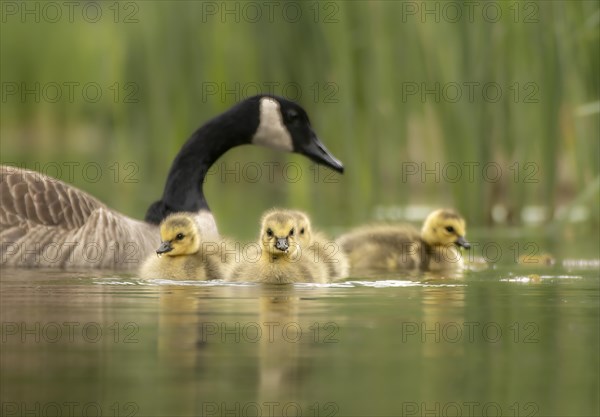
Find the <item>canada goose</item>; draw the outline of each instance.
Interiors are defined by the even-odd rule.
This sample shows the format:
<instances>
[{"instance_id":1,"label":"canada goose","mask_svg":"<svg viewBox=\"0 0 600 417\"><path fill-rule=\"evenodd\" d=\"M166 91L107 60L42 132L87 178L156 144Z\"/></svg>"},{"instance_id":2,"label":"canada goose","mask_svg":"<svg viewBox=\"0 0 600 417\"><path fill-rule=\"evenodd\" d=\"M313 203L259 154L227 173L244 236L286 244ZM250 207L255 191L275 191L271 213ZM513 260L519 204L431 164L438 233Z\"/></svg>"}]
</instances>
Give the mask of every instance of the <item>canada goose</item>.
<instances>
[{"instance_id":1,"label":"canada goose","mask_svg":"<svg viewBox=\"0 0 600 417\"><path fill-rule=\"evenodd\" d=\"M261 219L261 229L259 239L257 243L259 250L256 257L251 259L241 259L241 262L232 263L227 279L231 281L242 281L274 283L315 282L322 283L327 282L327 269L323 263L315 262L312 256L307 256L306 248L301 247L297 231L298 227L296 215L290 211L277 209L273 209L266 212Z\"/></svg>"},{"instance_id":2,"label":"canada goose","mask_svg":"<svg viewBox=\"0 0 600 417\"><path fill-rule=\"evenodd\" d=\"M156 251L156 255L150 255L141 266L140 276L144 278L159 278L196 280L222 279L222 265L219 254L208 250L208 243L219 243L203 241L193 213L180 212L169 215L159 226L161 242Z\"/></svg>"},{"instance_id":3,"label":"canada goose","mask_svg":"<svg viewBox=\"0 0 600 417\"><path fill-rule=\"evenodd\" d=\"M299 242L302 248L308 248L315 261L323 263L326 266L330 280L334 280L346 278L349 273L349 263L346 255L340 248L338 244L327 237L324 233L312 229L311 221L307 214L298 210L292 210L291 213L297 218Z\"/></svg>"},{"instance_id":4,"label":"canada goose","mask_svg":"<svg viewBox=\"0 0 600 417\"><path fill-rule=\"evenodd\" d=\"M93 268L138 268L142 259L153 253L158 243L158 224L169 214L182 211L194 213L204 236L217 235L217 227L203 193L203 182L208 169L220 156L233 147L246 144L259 145L302 154L341 173L344 166L321 143L312 129L306 112L294 102L276 96L260 95L246 99L202 126L189 138L175 158L168 175L162 198L149 207L144 221L135 220L112 210L100 201L75 187L32 171L2 165L0 183L0 217L1 265L34 267Z\"/></svg>"},{"instance_id":5,"label":"canada goose","mask_svg":"<svg viewBox=\"0 0 600 417\"><path fill-rule=\"evenodd\" d=\"M413 269L432 270L439 270L461 268L463 264L461 253L456 247L470 248L470 244L465 239L465 220L454 211L447 209L439 209L429 214L424 223L420 232L415 228L409 225L371 225L360 227L338 238L337 242L349 258L351 274L359 274L372 271L389 271Z\"/></svg>"}]
</instances>

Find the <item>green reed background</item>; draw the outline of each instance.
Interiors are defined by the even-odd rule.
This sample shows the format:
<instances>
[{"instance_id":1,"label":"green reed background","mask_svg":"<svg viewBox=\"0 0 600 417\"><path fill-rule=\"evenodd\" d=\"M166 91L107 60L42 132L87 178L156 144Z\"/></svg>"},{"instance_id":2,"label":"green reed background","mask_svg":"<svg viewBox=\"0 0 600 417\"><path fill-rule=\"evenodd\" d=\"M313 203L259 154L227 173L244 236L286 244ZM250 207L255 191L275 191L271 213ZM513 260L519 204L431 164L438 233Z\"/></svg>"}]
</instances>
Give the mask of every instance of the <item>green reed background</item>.
<instances>
[{"instance_id":1,"label":"green reed background","mask_svg":"<svg viewBox=\"0 0 600 417\"><path fill-rule=\"evenodd\" d=\"M599 220L599 42L600 7L597 1L563 1L481 3L376 1L273 3L270 10L261 2L76 2L72 18L61 2L2 2L2 6L1 53L2 106L1 111L1 162L40 169L78 186L125 213L141 219L148 205L160 197L168 168L181 145L198 126L259 87L266 93L270 84L275 93L296 99L306 108L321 139L347 167L343 177L315 167L304 158L251 147L234 149L221 160L205 186L209 203L224 233L250 236L256 233L257 216L272 205L295 206L309 211L321 226L345 226L369 220L384 208L411 205L452 206L460 210L472 226L492 225L492 208L502 207L508 224L521 225L524 206L546 207L548 221L560 220L581 209L597 230ZM83 91L83 87L95 82L103 95L96 100L94 88ZM271 179L267 163L278 162ZM66 83L76 83L72 99ZM238 174L224 173L222 169L234 170L239 161ZM23 94L23 88L38 90L38 94ZM58 5L62 18L48 4ZM60 85L60 100L52 83ZM422 168L435 172L422 176ZM80 163L68 172L70 162Z\"/></svg>"}]
</instances>

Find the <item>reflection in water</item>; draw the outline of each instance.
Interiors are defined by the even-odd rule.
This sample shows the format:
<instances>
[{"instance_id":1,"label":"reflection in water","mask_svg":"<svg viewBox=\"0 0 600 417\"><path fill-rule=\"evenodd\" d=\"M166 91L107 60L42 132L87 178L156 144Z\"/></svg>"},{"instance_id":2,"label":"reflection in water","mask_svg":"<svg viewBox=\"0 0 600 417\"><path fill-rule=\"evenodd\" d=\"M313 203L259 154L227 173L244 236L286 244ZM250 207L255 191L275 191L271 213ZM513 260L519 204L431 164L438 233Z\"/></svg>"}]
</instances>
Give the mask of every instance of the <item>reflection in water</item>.
<instances>
[{"instance_id":1,"label":"reflection in water","mask_svg":"<svg viewBox=\"0 0 600 417\"><path fill-rule=\"evenodd\" d=\"M557 265L547 269L498 268L449 276L429 274L390 276L373 279L357 278L328 285L250 285L209 282L142 280L133 277L57 271L2 271L0 278L0 307L2 330L0 386L4 415L21 415L21 407L32 409L54 403L94 404L102 408L102 415L229 415L282 414L295 415L299 407L303 415L399 415L405 410L425 411L445 404L471 402L499 404L503 415L528 415L537 408L537 415L598 415L598 370L599 283L597 268ZM64 323L80 323L72 341L68 339ZM513 279L533 274L541 276L538 283ZM63 327L63 336L56 339L51 322ZM474 341L469 340L467 323L474 323ZM96 341L92 330L100 327L103 335ZM487 340L481 329L491 323ZM493 337L495 328L502 330L501 337ZM24 322L29 334L18 328ZM332 336L336 343L323 343ZM86 325L89 333L79 331Z\"/></svg>"},{"instance_id":2,"label":"reflection in water","mask_svg":"<svg viewBox=\"0 0 600 417\"><path fill-rule=\"evenodd\" d=\"M183 387L184 392L178 392L178 397L189 400L177 406L187 414L204 414L231 409L241 411L246 404L248 409L286 406L301 410L309 405L298 401L301 385L311 371L314 344L324 338L322 323L316 323L308 316L299 313L301 303L305 302L296 292L294 285L260 285L209 287L190 293L189 288L170 285L160 287L157 346L160 362L173 364L173 378L182 369L193 370L196 374L195 383ZM240 386L235 382L226 396L206 397L201 393L212 392L214 385L231 376ZM208 293L222 301L222 309L213 312L205 301ZM311 298L324 294L324 289L312 288ZM217 361L234 359L233 369ZM216 367L222 372L233 371L234 375L216 374ZM236 389L241 394L235 398Z\"/></svg>"},{"instance_id":3,"label":"reflection in water","mask_svg":"<svg viewBox=\"0 0 600 417\"><path fill-rule=\"evenodd\" d=\"M259 322L263 326L268 328L268 332L260 337L260 350L259 359L260 363L258 399L260 403L272 401L283 403L288 403L298 398L294 388L296 383L300 382L302 378L302 371L306 371L308 367L301 369L299 362L302 358L309 356L300 352L301 348L306 348L306 344L302 343L302 331L306 332L308 326L304 323L299 323L298 310L300 301L297 296L285 295L261 295L259 299ZM293 286L286 286L285 290L293 293Z\"/></svg>"},{"instance_id":4,"label":"reflection in water","mask_svg":"<svg viewBox=\"0 0 600 417\"><path fill-rule=\"evenodd\" d=\"M421 355L423 370L421 391L424 399L436 398L436 394L447 390L448 383L456 378L456 368L440 366L440 363L446 363L453 358L459 361L464 360L465 350L464 339L465 335L465 287L461 286L451 287L422 287L422 318L420 331L422 346Z\"/></svg>"},{"instance_id":5,"label":"reflection in water","mask_svg":"<svg viewBox=\"0 0 600 417\"><path fill-rule=\"evenodd\" d=\"M441 287L422 287L422 319L420 331L424 345L423 350L423 357L428 358L443 356L460 356L464 354L464 345L460 342L464 335L464 314L465 300L464 287L458 286L453 288Z\"/></svg>"},{"instance_id":6,"label":"reflection in water","mask_svg":"<svg viewBox=\"0 0 600 417\"><path fill-rule=\"evenodd\" d=\"M196 347L201 345L197 342L198 316L199 305L201 300L195 291L191 293L184 288L172 285L160 286L158 317L158 339L157 344L159 356L162 360L169 362L176 362L178 366L194 368L196 364Z\"/></svg>"}]
</instances>

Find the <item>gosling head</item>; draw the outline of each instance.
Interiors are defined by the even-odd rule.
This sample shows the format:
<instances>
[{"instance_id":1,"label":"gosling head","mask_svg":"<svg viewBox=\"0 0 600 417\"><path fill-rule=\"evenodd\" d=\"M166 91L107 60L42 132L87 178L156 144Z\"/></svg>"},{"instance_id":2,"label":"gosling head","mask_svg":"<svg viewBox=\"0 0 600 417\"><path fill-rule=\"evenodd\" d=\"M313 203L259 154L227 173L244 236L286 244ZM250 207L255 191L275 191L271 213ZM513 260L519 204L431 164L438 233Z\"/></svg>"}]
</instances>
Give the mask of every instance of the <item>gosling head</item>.
<instances>
[{"instance_id":1,"label":"gosling head","mask_svg":"<svg viewBox=\"0 0 600 417\"><path fill-rule=\"evenodd\" d=\"M297 228L297 238L299 243L303 246L309 246L312 241L312 234L311 223L309 218L307 214L301 211L295 210L290 210L290 214L291 214L296 218Z\"/></svg>"},{"instance_id":2,"label":"gosling head","mask_svg":"<svg viewBox=\"0 0 600 417\"><path fill-rule=\"evenodd\" d=\"M298 153L306 156L317 163L325 165L342 174L344 170L343 165L321 142L312 128L307 114L303 108L297 104L284 98L266 95L262 95L248 99L254 103L258 102L259 125L251 139L251 143L285 151Z\"/></svg>"},{"instance_id":3,"label":"gosling head","mask_svg":"<svg viewBox=\"0 0 600 417\"><path fill-rule=\"evenodd\" d=\"M198 228L193 218L190 214L176 213L167 217L160 225L160 229L161 243L156 252L159 256L163 254L170 256L190 255L199 252L201 242Z\"/></svg>"},{"instance_id":4,"label":"gosling head","mask_svg":"<svg viewBox=\"0 0 600 417\"><path fill-rule=\"evenodd\" d=\"M297 221L295 216L289 212L281 210L271 210L264 215L262 219L260 240L262 248L275 258L282 257L294 257L299 247L297 233Z\"/></svg>"},{"instance_id":5,"label":"gosling head","mask_svg":"<svg viewBox=\"0 0 600 417\"><path fill-rule=\"evenodd\" d=\"M440 209L431 213L426 219L421 232L423 240L430 246L445 246L454 244L469 250L471 244L465 239L466 227L464 219L454 211L447 209Z\"/></svg>"}]
</instances>

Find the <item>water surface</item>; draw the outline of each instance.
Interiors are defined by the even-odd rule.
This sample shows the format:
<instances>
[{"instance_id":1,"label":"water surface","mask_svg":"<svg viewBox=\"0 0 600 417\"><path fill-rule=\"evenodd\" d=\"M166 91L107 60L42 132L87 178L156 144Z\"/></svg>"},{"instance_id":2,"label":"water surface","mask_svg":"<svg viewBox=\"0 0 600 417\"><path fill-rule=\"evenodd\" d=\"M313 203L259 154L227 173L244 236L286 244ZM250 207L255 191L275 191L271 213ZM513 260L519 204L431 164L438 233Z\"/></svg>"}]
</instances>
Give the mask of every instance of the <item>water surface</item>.
<instances>
[{"instance_id":1,"label":"water surface","mask_svg":"<svg viewBox=\"0 0 600 417\"><path fill-rule=\"evenodd\" d=\"M181 416L194 415L217 416L292 415L315 416L419 416L424 415L585 416L598 415L599 370L599 263L598 259L560 259L554 266L501 264L457 274L401 274L376 278L357 277L330 285L265 285L156 280L143 280L130 274L4 269L1 276L2 353L0 377L3 415L28 415Z\"/></svg>"}]
</instances>

